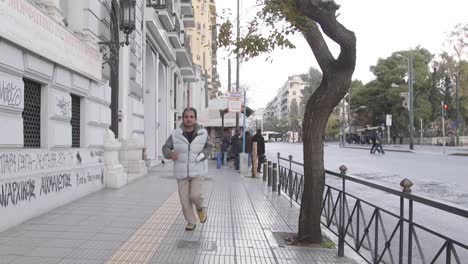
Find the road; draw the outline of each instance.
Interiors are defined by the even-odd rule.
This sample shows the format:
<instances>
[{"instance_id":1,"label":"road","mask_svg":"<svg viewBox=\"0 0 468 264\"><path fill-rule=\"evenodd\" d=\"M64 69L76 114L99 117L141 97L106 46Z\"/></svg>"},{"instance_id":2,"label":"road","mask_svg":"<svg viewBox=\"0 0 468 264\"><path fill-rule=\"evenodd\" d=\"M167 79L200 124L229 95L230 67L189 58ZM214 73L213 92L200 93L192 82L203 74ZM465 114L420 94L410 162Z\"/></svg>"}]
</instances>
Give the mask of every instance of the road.
<instances>
[{"instance_id":1,"label":"road","mask_svg":"<svg viewBox=\"0 0 468 264\"><path fill-rule=\"evenodd\" d=\"M413 182L412 193L468 210L468 156L451 156L433 153L417 153L387 152L383 155L379 154L370 154L368 150L363 149L341 148L336 145L329 145L324 148L325 169L338 172L341 165L345 165L348 169L348 174L389 187L400 190L399 182L406 177ZM420 205L415 204L414 218L416 223L419 223L433 230L446 235L468 246L468 230L462 227L468 226L468 219L452 215ZM399 214L399 199L393 196L355 184L347 184L347 191L394 213ZM277 152L280 152L283 158L293 154L293 160L303 163L303 152L301 144L293 143L266 143L267 159L277 162ZM429 248L433 257L444 241L430 238L425 232L418 232L423 248ZM338 180L327 177L326 182L331 185L341 186ZM466 257L465 253L461 250L458 254ZM423 241L428 237L432 241Z\"/></svg>"}]
</instances>

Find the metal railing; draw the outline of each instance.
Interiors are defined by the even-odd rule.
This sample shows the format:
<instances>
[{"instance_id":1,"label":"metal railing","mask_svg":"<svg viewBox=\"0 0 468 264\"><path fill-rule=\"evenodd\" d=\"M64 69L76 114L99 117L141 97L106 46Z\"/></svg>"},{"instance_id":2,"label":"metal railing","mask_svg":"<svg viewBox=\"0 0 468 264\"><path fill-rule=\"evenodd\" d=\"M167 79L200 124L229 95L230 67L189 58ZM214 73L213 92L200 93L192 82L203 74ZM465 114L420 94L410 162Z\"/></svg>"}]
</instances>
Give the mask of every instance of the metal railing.
<instances>
[{"instance_id":1,"label":"metal railing","mask_svg":"<svg viewBox=\"0 0 468 264\"><path fill-rule=\"evenodd\" d=\"M468 263L468 246L446 235L436 231L415 221L415 206L432 215L446 214L454 219L458 217L458 223L466 228L468 224L468 210L449 205L416 195L410 194L412 183L405 178L400 184L404 191L397 190L351 176L346 175L347 168L341 165L339 174L325 169L325 175L338 178L337 185L342 185L338 187L325 183L321 212L322 224L338 237L338 256L344 256L344 245L346 244L364 259L367 263L459 263ZM303 168L303 164L293 160L293 155L283 159L278 152L276 164L269 161L265 162L263 179L272 187L272 191L285 195L289 198L292 207L293 202L300 205L304 187L304 175L296 169ZM379 191L379 197L384 197L386 201L394 197L399 199L399 213L383 208L350 193L346 189L347 183L360 188L367 187L374 191Z\"/></svg>"}]
</instances>

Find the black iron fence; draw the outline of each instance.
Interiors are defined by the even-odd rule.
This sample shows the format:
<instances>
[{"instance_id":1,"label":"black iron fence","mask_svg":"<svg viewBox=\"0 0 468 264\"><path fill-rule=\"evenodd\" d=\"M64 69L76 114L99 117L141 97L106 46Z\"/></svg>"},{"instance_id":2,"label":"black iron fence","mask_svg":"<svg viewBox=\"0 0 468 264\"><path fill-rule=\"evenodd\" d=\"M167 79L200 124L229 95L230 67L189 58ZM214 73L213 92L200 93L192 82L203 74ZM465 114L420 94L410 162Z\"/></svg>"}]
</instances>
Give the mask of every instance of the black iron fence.
<instances>
[{"instance_id":1,"label":"black iron fence","mask_svg":"<svg viewBox=\"0 0 468 264\"><path fill-rule=\"evenodd\" d=\"M368 263L462 263L468 263L468 245L454 239L449 229L461 231L458 237L465 237L463 231L468 232L468 210L463 209L416 195L410 194L412 182L406 179L401 181L402 191L387 187L351 176L346 175L347 168L341 165L339 174L325 169L326 180L334 183L325 183L321 213L322 219L321 223L338 237L338 256L344 256L344 245L346 244L364 259ZM303 164L293 160L292 154L287 158L281 157L279 152L277 158L277 164L270 161L264 163L263 181L267 182L268 186L272 186L272 191L285 195L289 198L291 204L296 203L300 205L304 186ZM370 192L363 189L370 189L380 199L390 200L395 199L396 207L384 208L349 192L346 187L351 185L358 192ZM432 219L444 216L443 224L432 225L424 219ZM434 231L441 226L445 233ZM418 218L415 211L424 216Z\"/></svg>"}]
</instances>

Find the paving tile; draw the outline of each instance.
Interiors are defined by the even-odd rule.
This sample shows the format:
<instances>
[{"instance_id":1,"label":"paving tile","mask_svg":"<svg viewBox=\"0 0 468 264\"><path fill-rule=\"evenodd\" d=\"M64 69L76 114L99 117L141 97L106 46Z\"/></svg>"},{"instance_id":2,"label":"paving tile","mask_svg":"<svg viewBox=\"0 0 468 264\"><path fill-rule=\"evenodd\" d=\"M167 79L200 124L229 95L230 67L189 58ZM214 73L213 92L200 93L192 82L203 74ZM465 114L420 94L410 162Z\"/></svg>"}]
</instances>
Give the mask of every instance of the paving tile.
<instances>
[{"instance_id":1,"label":"paving tile","mask_svg":"<svg viewBox=\"0 0 468 264\"><path fill-rule=\"evenodd\" d=\"M35 263L89 264L100 263L118 264L169 263L218 263L227 264L268 263L285 264L308 263L314 264L341 263L351 264L356 263L348 259L337 259L335 250L327 250L291 247L279 247L272 237L272 231L295 232L297 228L299 210L295 207L290 207L290 201L267 188L262 180L242 177L231 169L225 168L218 170L210 168L217 175L206 181L205 196L207 204L208 221L204 224L199 224L194 231L185 231L185 222L178 199L170 199L177 189L176 181L172 176L172 164L153 168L148 176L138 180L118 190L105 189L30 220L23 224L0 233L0 263Z\"/></svg>"},{"instance_id":2,"label":"paving tile","mask_svg":"<svg viewBox=\"0 0 468 264\"><path fill-rule=\"evenodd\" d=\"M61 248L55 247L57 248L45 247L38 247L28 252L24 255L28 256L39 257L51 257L49 258L59 257L61 258L65 256L74 250L70 248Z\"/></svg>"},{"instance_id":3,"label":"paving tile","mask_svg":"<svg viewBox=\"0 0 468 264\"><path fill-rule=\"evenodd\" d=\"M16 258L14 261L9 263L10 264L54 264L59 262L61 260L58 258L38 257L34 257L23 256Z\"/></svg>"}]
</instances>

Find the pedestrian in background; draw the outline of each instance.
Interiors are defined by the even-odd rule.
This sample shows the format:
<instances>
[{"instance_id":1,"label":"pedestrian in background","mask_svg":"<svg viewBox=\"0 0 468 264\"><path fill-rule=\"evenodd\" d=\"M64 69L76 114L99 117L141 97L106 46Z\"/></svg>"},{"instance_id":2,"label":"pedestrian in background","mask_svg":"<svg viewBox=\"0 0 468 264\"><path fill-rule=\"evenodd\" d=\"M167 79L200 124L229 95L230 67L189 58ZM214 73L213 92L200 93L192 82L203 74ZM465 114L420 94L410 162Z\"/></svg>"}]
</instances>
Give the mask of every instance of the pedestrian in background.
<instances>
[{"instance_id":1,"label":"pedestrian in background","mask_svg":"<svg viewBox=\"0 0 468 264\"><path fill-rule=\"evenodd\" d=\"M241 131L238 129L235 134L231 139L231 151L235 159L234 166L235 166L235 170L239 170L239 155L242 150L242 140Z\"/></svg>"},{"instance_id":2,"label":"pedestrian in background","mask_svg":"<svg viewBox=\"0 0 468 264\"><path fill-rule=\"evenodd\" d=\"M196 122L197 116L197 111L191 107L185 109L182 114L183 118L182 124L170 134L162 149L164 157L174 161L174 174L177 180L179 196L184 216L187 223L185 229L190 230L195 229L197 222L194 210L194 205L198 213L198 218L201 223L205 223L207 219L206 208L203 191L203 181L208 171L208 167L207 158L210 154L213 146L210 142L207 130Z\"/></svg>"},{"instance_id":3,"label":"pedestrian in background","mask_svg":"<svg viewBox=\"0 0 468 264\"><path fill-rule=\"evenodd\" d=\"M263 161L264 163L265 148L265 144L264 139L261 133L261 129L257 129L256 134L253 136L252 141L252 145L254 141L255 142L257 143L257 153L258 161L257 172L261 173L261 168Z\"/></svg>"},{"instance_id":4,"label":"pedestrian in background","mask_svg":"<svg viewBox=\"0 0 468 264\"><path fill-rule=\"evenodd\" d=\"M245 134L245 151L248 155L248 167L251 167L252 161L252 137L249 131L246 131Z\"/></svg>"},{"instance_id":5,"label":"pedestrian in background","mask_svg":"<svg viewBox=\"0 0 468 264\"><path fill-rule=\"evenodd\" d=\"M227 166L228 151L230 143L230 135L229 131L226 131L222 141L221 149L223 154L223 165L226 166Z\"/></svg>"}]
</instances>

